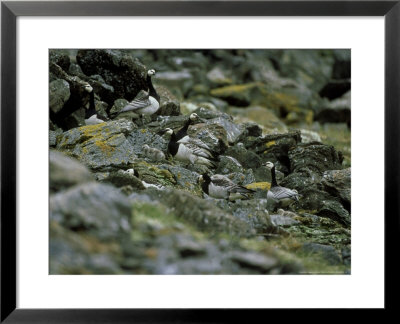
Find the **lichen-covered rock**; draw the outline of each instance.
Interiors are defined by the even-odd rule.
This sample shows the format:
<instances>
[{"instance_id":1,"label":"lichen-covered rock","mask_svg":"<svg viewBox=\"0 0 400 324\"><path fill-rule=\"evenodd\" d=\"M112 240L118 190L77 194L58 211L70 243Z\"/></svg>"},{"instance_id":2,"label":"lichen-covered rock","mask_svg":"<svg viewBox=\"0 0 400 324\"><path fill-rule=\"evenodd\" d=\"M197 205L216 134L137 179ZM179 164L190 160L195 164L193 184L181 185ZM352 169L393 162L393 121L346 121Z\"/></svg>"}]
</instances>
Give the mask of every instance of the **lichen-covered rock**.
<instances>
[{"instance_id":1,"label":"lichen-covered rock","mask_svg":"<svg viewBox=\"0 0 400 324\"><path fill-rule=\"evenodd\" d=\"M198 124L190 126L188 130L188 135L191 137L196 138L200 140L208 146L212 151L218 153L216 154L221 154L225 151L228 146L229 138L226 130L222 124L215 123L205 124Z\"/></svg>"},{"instance_id":2,"label":"lichen-covered rock","mask_svg":"<svg viewBox=\"0 0 400 324\"><path fill-rule=\"evenodd\" d=\"M113 116L117 115L129 102L128 100L124 99L118 99L114 101L113 105L110 110L110 115Z\"/></svg>"},{"instance_id":3,"label":"lichen-covered rock","mask_svg":"<svg viewBox=\"0 0 400 324\"><path fill-rule=\"evenodd\" d=\"M166 165L161 165L160 168L164 168L170 172L174 177L176 181L177 188L185 189L186 190L193 193L194 194L200 196L201 192L201 190L198 183L197 184L197 180L200 174L189 170L180 166Z\"/></svg>"},{"instance_id":4,"label":"lichen-covered rock","mask_svg":"<svg viewBox=\"0 0 400 324\"><path fill-rule=\"evenodd\" d=\"M321 143L312 143L300 144L294 148L289 151L289 158L291 162L291 172L299 172L309 170L316 172L321 173L327 170L334 170L341 169L341 165L343 160L343 156L341 152L337 152L333 146L326 145Z\"/></svg>"},{"instance_id":5,"label":"lichen-covered rock","mask_svg":"<svg viewBox=\"0 0 400 324\"><path fill-rule=\"evenodd\" d=\"M116 240L117 236L129 235L131 228L130 222L131 210L129 200L116 189L108 185L93 182L89 182L72 187L68 190L59 192L50 197L50 219L71 230L86 232L93 235L103 240Z\"/></svg>"},{"instance_id":6,"label":"lichen-covered rock","mask_svg":"<svg viewBox=\"0 0 400 324\"><path fill-rule=\"evenodd\" d=\"M168 169L152 165L144 161L136 161L133 165L134 169L138 172L139 178L147 183L160 185L165 186L171 186L176 185L177 181L173 175Z\"/></svg>"},{"instance_id":7,"label":"lichen-covered rock","mask_svg":"<svg viewBox=\"0 0 400 324\"><path fill-rule=\"evenodd\" d=\"M178 218L183 219L194 226L199 230L209 233L227 233L232 235L245 236L249 236L254 235L254 230L249 225L217 207L215 205L212 201L202 199L194 196L189 193L179 190L173 189L169 189L162 191L156 191L148 189L149 194L155 199L168 206Z\"/></svg>"},{"instance_id":8,"label":"lichen-covered rock","mask_svg":"<svg viewBox=\"0 0 400 324\"><path fill-rule=\"evenodd\" d=\"M233 216L246 223L258 233L265 233L273 231L273 226L268 212L267 199L252 199L250 200L237 200L234 202L229 202L225 200L215 200L217 206L226 211L232 213Z\"/></svg>"},{"instance_id":9,"label":"lichen-covered rock","mask_svg":"<svg viewBox=\"0 0 400 324\"><path fill-rule=\"evenodd\" d=\"M68 71L70 64L70 58L68 54L65 50L54 49L50 49L49 52L49 61L56 64L61 67L64 71Z\"/></svg>"},{"instance_id":10,"label":"lichen-covered rock","mask_svg":"<svg viewBox=\"0 0 400 324\"><path fill-rule=\"evenodd\" d=\"M144 153L143 146L146 144L153 148L157 149L165 153L167 152L168 144L168 140L165 138L147 129L147 125L146 128L136 129L129 134L128 139L129 142L132 147L135 154L143 158L146 158L145 151Z\"/></svg>"},{"instance_id":11,"label":"lichen-covered rock","mask_svg":"<svg viewBox=\"0 0 400 324\"><path fill-rule=\"evenodd\" d=\"M49 172L50 180L49 182L51 191L58 191L72 186L77 184L86 182L93 181L94 177L87 168L76 160L63 154L63 153L52 150L50 150L49 159Z\"/></svg>"},{"instance_id":12,"label":"lichen-covered rock","mask_svg":"<svg viewBox=\"0 0 400 324\"><path fill-rule=\"evenodd\" d=\"M123 274L124 272L121 268L118 262L122 255L119 245L104 243L94 236L82 235L78 233L61 226L56 221L50 221L49 260L49 274Z\"/></svg>"},{"instance_id":13,"label":"lichen-covered rock","mask_svg":"<svg viewBox=\"0 0 400 324\"><path fill-rule=\"evenodd\" d=\"M63 107L64 105L68 100L70 96L70 89L69 85L67 81L60 79L58 79L51 82L50 81L49 90L49 104L50 108L54 113L58 113Z\"/></svg>"},{"instance_id":14,"label":"lichen-covered rock","mask_svg":"<svg viewBox=\"0 0 400 324\"><path fill-rule=\"evenodd\" d=\"M303 251L307 253L318 254L322 255L325 260L331 264L336 265L334 264L339 264L341 263L341 259L334 247L327 245L320 244L316 243L308 242L303 244L302 249Z\"/></svg>"},{"instance_id":15,"label":"lichen-covered rock","mask_svg":"<svg viewBox=\"0 0 400 324\"><path fill-rule=\"evenodd\" d=\"M339 197L347 206L351 206L351 168L340 170L333 170L325 171L323 174L322 184L323 184L325 190L335 197Z\"/></svg>"},{"instance_id":16,"label":"lichen-covered rock","mask_svg":"<svg viewBox=\"0 0 400 324\"><path fill-rule=\"evenodd\" d=\"M230 156L219 156L219 161L217 169L216 169L215 173L220 174L226 174L236 172L240 172L242 173L244 171L242 165L234 158Z\"/></svg>"},{"instance_id":17,"label":"lichen-covered rock","mask_svg":"<svg viewBox=\"0 0 400 324\"><path fill-rule=\"evenodd\" d=\"M129 163L134 161L135 156L133 147L126 137L133 131L135 127L133 123L125 120L118 120L89 126L85 126L69 130L58 137L57 144L57 149L66 152L75 157L92 169L96 170L119 166L125 166Z\"/></svg>"},{"instance_id":18,"label":"lichen-covered rock","mask_svg":"<svg viewBox=\"0 0 400 324\"><path fill-rule=\"evenodd\" d=\"M142 182L135 176L134 175L123 170L118 170L114 172L110 172L107 177L105 177L102 181L108 182L113 184L113 185L117 187L130 186L135 189L143 190L145 188Z\"/></svg>"},{"instance_id":19,"label":"lichen-covered rock","mask_svg":"<svg viewBox=\"0 0 400 324\"><path fill-rule=\"evenodd\" d=\"M87 50L79 50L76 57L78 63L86 75L93 75L97 74L102 76L106 84L111 85L114 89L115 96L114 100L120 98L124 98L129 101L134 99L140 90L147 89L146 81L147 73L147 69L138 59L134 58L127 52L123 50L85 49Z\"/></svg>"},{"instance_id":20,"label":"lichen-covered rock","mask_svg":"<svg viewBox=\"0 0 400 324\"><path fill-rule=\"evenodd\" d=\"M88 91L88 83L76 76L71 76L64 71L61 67L50 61L49 71L50 69L51 80L55 80L60 79L66 81L69 85L70 95L68 100L64 104L62 108L56 113L52 110L50 110L50 118L53 123L59 127L63 128L65 130L75 127L81 126L85 124L85 109L88 107L90 99L90 91Z\"/></svg>"},{"instance_id":21,"label":"lichen-covered rock","mask_svg":"<svg viewBox=\"0 0 400 324\"><path fill-rule=\"evenodd\" d=\"M248 168L255 169L260 167L262 163L262 161L260 157L255 153L246 149L243 145L237 145L228 148L225 153L226 156L229 156L235 158L244 168Z\"/></svg>"}]
</instances>

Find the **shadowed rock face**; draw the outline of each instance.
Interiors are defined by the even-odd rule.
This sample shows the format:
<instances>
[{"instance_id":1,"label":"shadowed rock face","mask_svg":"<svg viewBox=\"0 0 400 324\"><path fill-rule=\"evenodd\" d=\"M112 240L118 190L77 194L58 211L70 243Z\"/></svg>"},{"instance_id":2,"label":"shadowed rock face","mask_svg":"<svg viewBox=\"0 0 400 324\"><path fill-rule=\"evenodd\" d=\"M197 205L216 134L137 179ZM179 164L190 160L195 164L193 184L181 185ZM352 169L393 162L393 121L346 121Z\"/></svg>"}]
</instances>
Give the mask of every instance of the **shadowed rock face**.
<instances>
[{"instance_id":1,"label":"shadowed rock face","mask_svg":"<svg viewBox=\"0 0 400 324\"><path fill-rule=\"evenodd\" d=\"M111 85L114 89L115 99L124 98L129 101L134 99L141 89L147 89L146 79L147 73L146 67L138 60L131 57L129 54L122 50L79 50L76 57L78 63L82 69L83 72L88 76L97 74L101 76L107 84Z\"/></svg>"}]
</instances>

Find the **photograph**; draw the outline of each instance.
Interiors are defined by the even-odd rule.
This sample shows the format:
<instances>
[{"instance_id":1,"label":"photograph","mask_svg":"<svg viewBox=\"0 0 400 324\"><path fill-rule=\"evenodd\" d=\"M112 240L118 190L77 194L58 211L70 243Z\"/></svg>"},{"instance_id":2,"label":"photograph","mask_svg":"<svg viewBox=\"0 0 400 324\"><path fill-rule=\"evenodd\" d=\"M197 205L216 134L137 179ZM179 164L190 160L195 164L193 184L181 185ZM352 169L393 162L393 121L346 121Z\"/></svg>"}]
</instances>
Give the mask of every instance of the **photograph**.
<instances>
[{"instance_id":1,"label":"photograph","mask_svg":"<svg viewBox=\"0 0 400 324\"><path fill-rule=\"evenodd\" d=\"M273 49L242 48L236 49L152 49L52 48L48 50L49 120L49 275L351 275L351 48Z\"/></svg>"}]
</instances>

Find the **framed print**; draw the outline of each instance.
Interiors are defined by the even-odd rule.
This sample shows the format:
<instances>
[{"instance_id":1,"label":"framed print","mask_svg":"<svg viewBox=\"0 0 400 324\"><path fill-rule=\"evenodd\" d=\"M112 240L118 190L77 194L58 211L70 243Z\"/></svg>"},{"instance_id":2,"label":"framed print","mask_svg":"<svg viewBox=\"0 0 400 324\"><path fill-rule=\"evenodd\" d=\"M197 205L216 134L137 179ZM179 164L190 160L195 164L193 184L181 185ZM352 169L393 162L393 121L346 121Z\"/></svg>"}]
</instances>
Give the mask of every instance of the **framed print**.
<instances>
[{"instance_id":1,"label":"framed print","mask_svg":"<svg viewBox=\"0 0 400 324\"><path fill-rule=\"evenodd\" d=\"M400 6L398 1L156 1L34 2L6 1L2 2L1 127L2 186L1 209L1 322L56 322L209 321L234 321L239 309L256 309L263 314L270 308L392 308L393 301L388 297L396 277L390 264L395 244L391 241L398 232L399 22ZM369 292L363 292L367 279Z\"/></svg>"}]
</instances>

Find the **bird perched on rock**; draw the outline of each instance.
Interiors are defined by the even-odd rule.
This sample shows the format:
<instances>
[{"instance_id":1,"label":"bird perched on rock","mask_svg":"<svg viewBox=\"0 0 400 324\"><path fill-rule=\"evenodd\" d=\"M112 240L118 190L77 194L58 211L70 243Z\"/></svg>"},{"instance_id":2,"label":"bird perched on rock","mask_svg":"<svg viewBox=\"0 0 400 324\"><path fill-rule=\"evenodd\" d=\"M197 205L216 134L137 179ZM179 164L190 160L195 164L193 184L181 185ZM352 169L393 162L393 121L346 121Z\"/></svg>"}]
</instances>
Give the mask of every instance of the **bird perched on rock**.
<instances>
[{"instance_id":1,"label":"bird perched on rock","mask_svg":"<svg viewBox=\"0 0 400 324\"><path fill-rule=\"evenodd\" d=\"M185 123L183 127L176 132L176 136L177 140L180 140L188 136L187 132L190 125L192 125L198 122L204 122L204 120L199 117L196 113L191 113L193 114L190 114L189 118Z\"/></svg>"},{"instance_id":2,"label":"bird perched on rock","mask_svg":"<svg viewBox=\"0 0 400 324\"><path fill-rule=\"evenodd\" d=\"M178 141L174 132L171 128L167 128L161 132L171 137L168 144L168 153L173 157L179 161L185 162L189 162L194 165L195 164L199 164L204 165L210 168L215 167L215 159L212 153L206 149L198 146L192 143L182 143Z\"/></svg>"},{"instance_id":3,"label":"bird perched on rock","mask_svg":"<svg viewBox=\"0 0 400 324\"><path fill-rule=\"evenodd\" d=\"M143 146L143 154L148 158L155 161L160 161L165 159L165 155L161 150L154 148L150 147L150 146L146 144L144 145Z\"/></svg>"},{"instance_id":4,"label":"bird perched on rock","mask_svg":"<svg viewBox=\"0 0 400 324\"><path fill-rule=\"evenodd\" d=\"M272 180L271 183L271 187L267 194L267 199L277 202L281 207L286 207L290 205L295 201L299 201L299 195L297 190L279 186L276 180L275 165L271 162L267 162L264 164L271 172L271 176Z\"/></svg>"},{"instance_id":5,"label":"bird perched on rock","mask_svg":"<svg viewBox=\"0 0 400 324\"><path fill-rule=\"evenodd\" d=\"M208 195L214 198L221 199L235 200L238 199L249 199L251 194L255 192L240 185L236 184L228 178L226 176L217 174L210 177L207 173L199 176L198 178L198 182L201 186L202 190Z\"/></svg>"},{"instance_id":6,"label":"bird perched on rock","mask_svg":"<svg viewBox=\"0 0 400 324\"><path fill-rule=\"evenodd\" d=\"M139 92L139 94L118 113L129 112L133 112L138 115L151 115L158 111L160 106L160 97L157 93L152 83L151 77L156 73L154 69L150 69L147 73L147 82L148 92L144 91Z\"/></svg>"},{"instance_id":7,"label":"bird perched on rock","mask_svg":"<svg viewBox=\"0 0 400 324\"><path fill-rule=\"evenodd\" d=\"M98 116L97 112L95 108L94 93L92 86L88 83L85 86L85 90L90 93L89 103L89 107L88 108L85 112L85 124L88 125L94 125L99 124L105 122L105 119L99 116Z\"/></svg>"}]
</instances>

